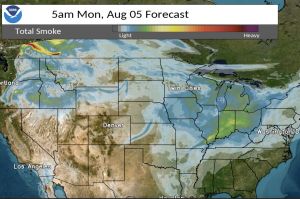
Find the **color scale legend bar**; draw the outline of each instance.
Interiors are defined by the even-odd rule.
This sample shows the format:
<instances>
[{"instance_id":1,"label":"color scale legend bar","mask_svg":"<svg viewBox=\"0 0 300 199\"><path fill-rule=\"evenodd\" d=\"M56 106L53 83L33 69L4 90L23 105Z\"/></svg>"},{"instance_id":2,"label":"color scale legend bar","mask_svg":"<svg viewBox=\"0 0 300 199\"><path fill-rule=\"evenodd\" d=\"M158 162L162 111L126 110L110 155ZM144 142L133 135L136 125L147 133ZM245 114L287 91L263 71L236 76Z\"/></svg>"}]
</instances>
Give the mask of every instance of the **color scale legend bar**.
<instances>
[{"instance_id":1,"label":"color scale legend bar","mask_svg":"<svg viewBox=\"0 0 300 199\"><path fill-rule=\"evenodd\" d=\"M183 32L200 32L198 33L205 32L259 32L259 26L257 25L119 25L117 29L118 32L129 33L148 33L153 32L151 33L160 32L178 33Z\"/></svg>"},{"instance_id":2,"label":"color scale legend bar","mask_svg":"<svg viewBox=\"0 0 300 199\"><path fill-rule=\"evenodd\" d=\"M253 39L257 40L268 39L276 39L278 32L278 25L189 25L114 25L2 25L2 38L5 39Z\"/></svg>"}]
</instances>

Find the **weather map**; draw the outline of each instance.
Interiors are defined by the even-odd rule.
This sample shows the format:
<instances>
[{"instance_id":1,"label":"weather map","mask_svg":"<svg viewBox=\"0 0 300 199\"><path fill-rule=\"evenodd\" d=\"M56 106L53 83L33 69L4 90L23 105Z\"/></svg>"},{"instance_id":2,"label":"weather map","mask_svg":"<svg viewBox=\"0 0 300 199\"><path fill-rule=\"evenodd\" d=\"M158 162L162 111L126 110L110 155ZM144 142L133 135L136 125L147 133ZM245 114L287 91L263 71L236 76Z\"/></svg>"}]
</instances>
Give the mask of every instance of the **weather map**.
<instances>
[{"instance_id":1,"label":"weather map","mask_svg":"<svg viewBox=\"0 0 300 199\"><path fill-rule=\"evenodd\" d=\"M231 198L299 197L300 189L297 177L300 125L299 34L300 4L295 0L286 1L258 1L253 4L279 4L279 35L277 40L237 40L135 39L128 40L88 39L1 40L0 64L2 68L0 74L0 156L0 197L83 198ZM201 1L205 5L213 2ZM225 3L215 0L215 4Z\"/></svg>"}]
</instances>

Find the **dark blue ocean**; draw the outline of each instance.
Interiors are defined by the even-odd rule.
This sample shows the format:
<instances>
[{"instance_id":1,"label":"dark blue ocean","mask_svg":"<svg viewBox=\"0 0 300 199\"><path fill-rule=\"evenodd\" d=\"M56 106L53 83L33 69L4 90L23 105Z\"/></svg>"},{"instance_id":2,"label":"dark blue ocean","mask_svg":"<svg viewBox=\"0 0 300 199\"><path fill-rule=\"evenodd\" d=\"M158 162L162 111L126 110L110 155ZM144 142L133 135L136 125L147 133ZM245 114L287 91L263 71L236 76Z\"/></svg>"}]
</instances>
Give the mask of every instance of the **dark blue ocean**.
<instances>
[{"instance_id":1,"label":"dark blue ocean","mask_svg":"<svg viewBox=\"0 0 300 199\"><path fill-rule=\"evenodd\" d=\"M256 192L258 197L269 198L281 197L281 198L285 197L290 198L299 198L300 196L300 166L300 133L296 136L295 136L290 147L292 154L292 158L286 162L282 163L276 168L272 169L270 173L259 182Z\"/></svg>"},{"instance_id":2,"label":"dark blue ocean","mask_svg":"<svg viewBox=\"0 0 300 199\"><path fill-rule=\"evenodd\" d=\"M46 194L42 190L42 185L39 177L34 171L27 169L18 170L14 170L14 164L18 164L17 159L10 149L10 148L6 140L0 132L0 198L10 198L15 197L13 198L22 197L31 198L46 197Z\"/></svg>"}]
</instances>

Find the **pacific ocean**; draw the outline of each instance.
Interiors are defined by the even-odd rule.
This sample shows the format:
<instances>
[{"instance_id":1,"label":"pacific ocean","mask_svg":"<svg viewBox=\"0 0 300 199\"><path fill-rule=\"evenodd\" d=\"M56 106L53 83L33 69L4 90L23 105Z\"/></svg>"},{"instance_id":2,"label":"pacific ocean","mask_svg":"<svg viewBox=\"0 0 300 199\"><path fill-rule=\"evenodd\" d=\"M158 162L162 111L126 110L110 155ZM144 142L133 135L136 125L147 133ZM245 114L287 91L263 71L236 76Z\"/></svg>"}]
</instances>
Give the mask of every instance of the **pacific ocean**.
<instances>
[{"instance_id":1,"label":"pacific ocean","mask_svg":"<svg viewBox=\"0 0 300 199\"><path fill-rule=\"evenodd\" d=\"M17 158L12 152L9 145L3 135L0 132L0 198L18 198L22 197L31 198L41 198L47 197L46 193L43 191L43 187L40 179L35 171L26 168L24 169L14 169L14 164L18 164Z\"/></svg>"}]
</instances>

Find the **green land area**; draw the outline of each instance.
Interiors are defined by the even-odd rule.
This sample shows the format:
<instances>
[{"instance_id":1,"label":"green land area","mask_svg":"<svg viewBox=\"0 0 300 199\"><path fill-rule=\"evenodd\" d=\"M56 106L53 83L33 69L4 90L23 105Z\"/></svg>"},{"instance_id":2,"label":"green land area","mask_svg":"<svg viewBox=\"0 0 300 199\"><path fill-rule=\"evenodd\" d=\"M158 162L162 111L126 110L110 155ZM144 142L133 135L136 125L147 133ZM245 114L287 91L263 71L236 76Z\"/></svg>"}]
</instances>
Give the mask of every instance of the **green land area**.
<instances>
[{"instance_id":1,"label":"green land area","mask_svg":"<svg viewBox=\"0 0 300 199\"><path fill-rule=\"evenodd\" d=\"M226 137L235 132L235 125L236 121L235 116L235 112L233 111L223 111L219 113L219 121L218 130L214 133L207 137L207 143L211 143L217 139L225 138Z\"/></svg>"},{"instance_id":2,"label":"green land area","mask_svg":"<svg viewBox=\"0 0 300 199\"><path fill-rule=\"evenodd\" d=\"M236 159L228 160L211 160L213 167L212 171L208 172L203 179L201 187L197 187L198 196L204 196L208 197L211 195L219 193L226 193L230 194L234 198L241 196L243 198L256 198L256 188L258 183L264 176L268 174L271 169L277 166L288 158L290 153L287 146L286 148L269 149L261 151L252 150ZM220 166L225 164L225 166Z\"/></svg>"},{"instance_id":3,"label":"green land area","mask_svg":"<svg viewBox=\"0 0 300 199\"><path fill-rule=\"evenodd\" d=\"M226 61L227 64L270 64L270 68L265 69L237 72L237 75L233 75L222 77L217 74L211 74L209 75L223 79L235 80L246 79L254 80L261 82L264 86L273 87L285 87L286 84L297 79L296 75L300 68L300 36L299 32L300 26L300 2L297 0L288 0L287 4L283 10L279 12L279 23L278 40L272 40L263 41L253 40L185 40L186 43L199 51L194 54L183 52L174 52L170 54L188 63L197 64L211 64L218 60Z\"/></svg>"},{"instance_id":4,"label":"green land area","mask_svg":"<svg viewBox=\"0 0 300 199\"><path fill-rule=\"evenodd\" d=\"M248 129L250 130L255 127L253 126L252 128L252 123L253 117L261 116L259 115L242 111L221 111L219 114L219 119L218 130L214 133L207 137L207 144L214 142L217 139L222 139L229 136L237 130L250 128Z\"/></svg>"}]
</instances>

